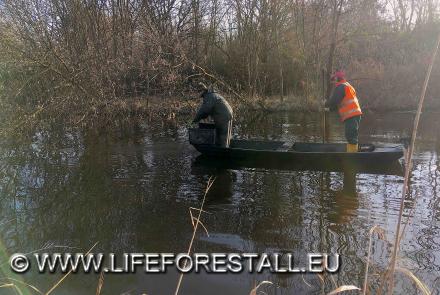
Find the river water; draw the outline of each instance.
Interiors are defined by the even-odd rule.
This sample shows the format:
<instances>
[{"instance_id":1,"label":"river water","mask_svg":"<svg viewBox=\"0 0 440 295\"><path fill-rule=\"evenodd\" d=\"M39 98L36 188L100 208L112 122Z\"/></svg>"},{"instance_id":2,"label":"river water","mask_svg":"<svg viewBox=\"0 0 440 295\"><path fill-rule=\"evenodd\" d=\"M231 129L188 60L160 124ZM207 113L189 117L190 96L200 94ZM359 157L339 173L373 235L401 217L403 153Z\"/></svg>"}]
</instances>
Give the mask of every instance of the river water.
<instances>
[{"instance_id":1,"label":"river water","mask_svg":"<svg viewBox=\"0 0 440 295\"><path fill-rule=\"evenodd\" d=\"M92 131L82 132L58 126L35 134L19 144L5 141L2 147L2 169L0 203L1 273L11 277L7 260L13 252L85 252L98 241L93 253L167 252L176 253L186 252L192 234L189 207L199 207L209 176L215 175L216 179L206 198L202 221L210 233L208 237L201 227L194 241L193 250L200 253L289 252L302 259L308 252L338 253L341 258L340 271L333 275L252 273L228 274L185 274L179 294L248 294L256 283L266 279L274 283L261 289L268 294L321 294L341 285L353 285L362 287L369 239L369 229L378 224L385 232L383 240L373 235L369 285L373 294L377 292L381 275L388 264L398 214L403 180L401 175L358 173L350 178L341 172L271 170L259 168L223 169L196 164L197 151L187 143L187 129L171 122L150 126L146 123L128 124L106 131ZM440 115L428 112L422 117L409 196L405 199L405 217L411 218L400 247L399 266L410 270L436 294L440 288L440 196L439 139ZM235 137L295 141L321 142L320 116L308 113L283 113L263 114L250 112L234 125ZM140 269L134 274L105 274L102 294L174 294L179 274L171 269L165 274L146 274ZM413 113L369 113L361 122L360 142L395 143L410 135ZM80 272L68 276L57 288L53 294L95 294L100 274L84 274ZM38 274L35 265L31 265L31 271L15 277L45 292L61 278L60 274ZM408 277L398 274L396 278L397 293L417 294L417 289ZM336 117L330 116L329 141L342 141L343 129ZM0 294L8 294L8 288L2 288Z\"/></svg>"}]
</instances>

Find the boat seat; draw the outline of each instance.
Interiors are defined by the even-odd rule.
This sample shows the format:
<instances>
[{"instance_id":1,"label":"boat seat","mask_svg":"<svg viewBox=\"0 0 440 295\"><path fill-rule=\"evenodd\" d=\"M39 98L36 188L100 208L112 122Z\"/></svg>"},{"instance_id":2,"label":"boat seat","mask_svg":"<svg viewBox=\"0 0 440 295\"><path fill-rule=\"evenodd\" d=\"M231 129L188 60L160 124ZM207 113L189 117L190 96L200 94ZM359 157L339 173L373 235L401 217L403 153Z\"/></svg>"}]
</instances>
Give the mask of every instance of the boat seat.
<instances>
[{"instance_id":1,"label":"boat seat","mask_svg":"<svg viewBox=\"0 0 440 295\"><path fill-rule=\"evenodd\" d=\"M323 153L332 152L346 152L346 144L344 143L329 143L325 144L315 143L295 143L290 147L289 151L304 152L319 152ZM372 144L361 144L359 147L359 151L362 152L371 152L375 150L375 146Z\"/></svg>"},{"instance_id":2,"label":"boat seat","mask_svg":"<svg viewBox=\"0 0 440 295\"><path fill-rule=\"evenodd\" d=\"M284 142L281 146L277 148L277 151L287 151L291 150L291 149L294 144L289 142Z\"/></svg>"},{"instance_id":3,"label":"boat seat","mask_svg":"<svg viewBox=\"0 0 440 295\"><path fill-rule=\"evenodd\" d=\"M291 147L290 151L303 152L318 152L322 153L331 152L345 152L346 150L346 144L336 143L329 143L325 144L317 143L296 143Z\"/></svg>"},{"instance_id":4,"label":"boat seat","mask_svg":"<svg viewBox=\"0 0 440 295\"><path fill-rule=\"evenodd\" d=\"M241 140L233 139L230 144L230 148L242 149L261 150L277 150L284 145L284 142L280 141L269 141L247 140Z\"/></svg>"},{"instance_id":5,"label":"boat seat","mask_svg":"<svg viewBox=\"0 0 440 295\"><path fill-rule=\"evenodd\" d=\"M371 152L375 150L375 146L372 144L361 144L359 147L359 151L362 152Z\"/></svg>"}]
</instances>

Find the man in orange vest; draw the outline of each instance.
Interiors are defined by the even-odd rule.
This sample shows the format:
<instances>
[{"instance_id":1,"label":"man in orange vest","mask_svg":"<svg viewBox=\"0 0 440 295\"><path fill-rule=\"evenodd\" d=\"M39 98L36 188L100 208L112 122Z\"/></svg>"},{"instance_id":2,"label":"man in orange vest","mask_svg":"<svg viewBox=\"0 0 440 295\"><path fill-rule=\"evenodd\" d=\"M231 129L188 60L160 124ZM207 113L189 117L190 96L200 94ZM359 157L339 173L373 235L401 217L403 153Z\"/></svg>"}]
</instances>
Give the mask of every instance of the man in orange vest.
<instances>
[{"instance_id":1,"label":"man in orange vest","mask_svg":"<svg viewBox=\"0 0 440 295\"><path fill-rule=\"evenodd\" d=\"M355 89L346 81L344 72L339 70L334 73L331 78L335 83L335 88L332 97L324 105L331 110L336 110L337 108L341 120L344 124L345 130L345 136L348 143L347 146L347 152L358 152L358 133L362 112L357 98Z\"/></svg>"}]
</instances>

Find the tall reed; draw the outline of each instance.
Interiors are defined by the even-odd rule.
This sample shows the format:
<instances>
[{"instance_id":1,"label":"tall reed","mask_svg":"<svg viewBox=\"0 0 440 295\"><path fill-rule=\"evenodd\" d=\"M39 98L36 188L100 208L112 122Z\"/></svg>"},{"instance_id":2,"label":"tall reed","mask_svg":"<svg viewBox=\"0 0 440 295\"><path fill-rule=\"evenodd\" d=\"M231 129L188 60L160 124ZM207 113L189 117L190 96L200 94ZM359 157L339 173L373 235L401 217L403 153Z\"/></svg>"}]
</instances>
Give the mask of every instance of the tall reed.
<instances>
[{"instance_id":1,"label":"tall reed","mask_svg":"<svg viewBox=\"0 0 440 295\"><path fill-rule=\"evenodd\" d=\"M192 237L189 244L187 252L187 255L190 255L192 248L192 247L198 227L199 224L201 224L200 219L203 209L206 197L211 187L215 180L215 177L210 177L207 184L200 208L196 210L198 210L198 215L194 224L194 219L191 213L191 221L193 225L193 230ZM179 276L179 277L174 295L178 295L183 278L183 271ZM187 261L185 260L184 265L184 269L186 266Z\"/></svg>"},{"instance_id":2,"label":"tall reed","mask_svg":"<svg viewBox=\"0 0 440 295\"><path fill-rule=\"evenodd\" d=\"M394 287L394 274L396 267L396 260L400 244L400 240L403 233L403 230L400 234L401 228L401 223L403 214L405 197L406 197L408 189L410 174L412 167L412 161L418 127L421 115L426 92L433 66L438 50L440 42L440 33L435 47L432 54L429 66L428 67L420 96L418 104L418 107L414 121L413 126L411 141L406 154L405 161L405 174L404 181L400 203L400 207L396 229L394 245L391 260L390 262L391 266L388 294L392 294Z\"/></svg>"}]
</instances>

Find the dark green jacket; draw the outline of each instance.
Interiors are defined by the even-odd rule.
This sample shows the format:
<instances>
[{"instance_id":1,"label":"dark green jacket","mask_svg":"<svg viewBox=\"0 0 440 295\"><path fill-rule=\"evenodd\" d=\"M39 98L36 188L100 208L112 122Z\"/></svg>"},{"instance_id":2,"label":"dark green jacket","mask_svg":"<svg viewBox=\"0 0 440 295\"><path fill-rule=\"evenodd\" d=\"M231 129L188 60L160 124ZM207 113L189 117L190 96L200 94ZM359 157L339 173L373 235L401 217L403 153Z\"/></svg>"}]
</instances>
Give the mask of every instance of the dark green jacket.
<instances>
[{"instance_id":1,"label":"dark green jacket","mask_svg":"<svg viewBox=\"0 0 440 295\"><path fill-rule=\"evenodd\" d=\"M347 87L343 84L339 84L334 90L332 96L328 101L327 99L325 106L329 108L331 110L337 110L339 105L342 101L345 96L345 87Z\"/></svg>"},{"instance_id":2,"label":"dark green jacket","mask_svg":"<svg viewBox=\"0 0 440 295\"><path fill-rule=\"evenodd\" d=\"M233 114L232 109L226 100L222 96L217 93L211 91L207 91L202 94L203 102L196 115L193 122L198 122L202 119L204 119L211 115L216 125L219 124L224 124L232 120Z\"/></svg>"}]
</instances>

